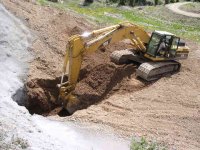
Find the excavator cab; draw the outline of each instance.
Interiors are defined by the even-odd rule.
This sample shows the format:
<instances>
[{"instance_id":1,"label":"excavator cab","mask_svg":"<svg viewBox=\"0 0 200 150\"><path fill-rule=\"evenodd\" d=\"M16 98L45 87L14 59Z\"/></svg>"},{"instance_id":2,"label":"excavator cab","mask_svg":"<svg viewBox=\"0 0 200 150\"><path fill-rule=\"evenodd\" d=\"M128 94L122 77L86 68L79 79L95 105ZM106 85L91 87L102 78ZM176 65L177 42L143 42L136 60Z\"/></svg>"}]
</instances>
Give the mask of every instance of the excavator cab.
<instances>
[{"instance_id":1,"label":"excavator cab","mask_svg":"<svg viewBox=\"0 0 200 150\"><path fill-rule=\"evenodd\" d=\"M162 31L154 31L151 36L147 49L146 53L152 57L165 58L174 58L176 55L176 51L177 51L180 39L180 38L168 32Z\"/></svg>"},{"instance_id":2,"label":"excavator cab","mask_svg":"<svg viewBox=\"0 0 200 150\"><path fill-rule=\"evenodd\" d=\"M147 46L146 52L143 56L148 59L148 61L141 64L136 71L136 75L146 80L146 81L150 81L158 79L163 76L167 74L175 73L176 72L180 70L181 64L176 60L185 59L188 57L189 49L182 40L180 42L180 38L176 36L175 35L165 31L154 31L151 36L149 43Z\"/></svg>"}]
</instances>

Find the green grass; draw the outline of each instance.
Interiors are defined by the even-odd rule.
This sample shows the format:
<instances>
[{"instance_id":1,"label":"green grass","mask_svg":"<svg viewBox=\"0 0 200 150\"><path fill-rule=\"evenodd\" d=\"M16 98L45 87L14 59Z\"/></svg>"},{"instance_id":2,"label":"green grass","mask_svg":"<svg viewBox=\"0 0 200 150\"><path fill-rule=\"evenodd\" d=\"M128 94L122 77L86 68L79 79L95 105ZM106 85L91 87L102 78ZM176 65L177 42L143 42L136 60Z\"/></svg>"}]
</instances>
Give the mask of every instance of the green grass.
<instances>
[{"instance_id":1,"label":"green grass","mask_svg":"<svg viewBox=\"0 0 200 150\"><path fill-rule=\"evenodd\" d=\"M49 3L45 0L37 0L38 3L42 5L48 4Z\"/></svg>"},{"instance_id":2,"label":"green grass","mask_svg":"<svg viewBox=\"0 0 200 150\"><path fill-rule=\"evenodd\" d=\"M48 5L59 8L60 9L69 10L77 13L82 15L86 18L95 22L98 24L103 25L108 25L117 23L125 21L129 21L142 26L149 31L158 30L163 30L171 32L181 37L188 39L190 39L199 43L200 43L200 21L199 19L191 18L179 15L173 13L163 6L158 6L156 7L152 6L148 6L141 8L143 9L133 8L129 8L127 9L119 7L116 7L116 5L107 5L103 3L96 2L86 7L82 7L80 4L80 0L75 1L71 0L65 0L63 4L59 3L56 3L48 2L45 0L38 0L39 3L43 5Z\"/></svg>"}]
</instances>

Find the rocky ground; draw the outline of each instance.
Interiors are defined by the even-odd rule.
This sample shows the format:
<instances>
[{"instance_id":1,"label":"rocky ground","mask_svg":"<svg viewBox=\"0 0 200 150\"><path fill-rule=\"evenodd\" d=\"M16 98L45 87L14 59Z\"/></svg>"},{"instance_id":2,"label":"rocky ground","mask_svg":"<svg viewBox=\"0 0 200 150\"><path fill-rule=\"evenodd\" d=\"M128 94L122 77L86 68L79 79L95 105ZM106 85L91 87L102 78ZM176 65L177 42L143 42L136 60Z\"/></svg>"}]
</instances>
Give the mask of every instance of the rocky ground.
<instances>
[{"instance_id":1,"label":"rocky ground","mask_svg":"<svg viewBox=\"0 0 200 150\"><path fill-rule=\"evenodd\" d=\"M114 128L116 132L123 136L129 137L134 136L144 136L150 139L154 139L166 145L171 149L200 149L200 135L200 100L200 84L199 75L200 71L198 68L200 61L200 46L192 42L188 41L188 45L191 49L190 55L188 60L182 61L182 68L180 72L172 76L163 78L153 83L146 83L135 78L135 66L131 65L125 66L117 66L109 62L109 55L113 50L124 49L129 44L122 42L109 46L105 52L99 50L93 55L85 57L82 68L81 80L77 86L76 93L82 100L84 108L88 107L87 109L79 110L71 116L62 118L55 116L52 118L64 121L69 120L88 123L104 124ZM28 84L29 92L34 91L28 95L34 98L35 94L41 93L41 98L49 97L41 86L45 88L51 92L54 87L50 87L46 84L55 81L54 78L60 76L67 40L71 35L91 30L98 27L76 14L62 11L48 7L40 6L34 3L23 0L18 1L10 0L0 0L3 4L29 27L35 35L35 39L32 46L29 50L34 53L34 59L30 65ZM53 107L49 104L44 111L49 112ZM56 93L49 93L54 100ZM39 110L32 110L34 112ZM47 98L46 101L50 100Z\"/></svg>"}]
</instances>

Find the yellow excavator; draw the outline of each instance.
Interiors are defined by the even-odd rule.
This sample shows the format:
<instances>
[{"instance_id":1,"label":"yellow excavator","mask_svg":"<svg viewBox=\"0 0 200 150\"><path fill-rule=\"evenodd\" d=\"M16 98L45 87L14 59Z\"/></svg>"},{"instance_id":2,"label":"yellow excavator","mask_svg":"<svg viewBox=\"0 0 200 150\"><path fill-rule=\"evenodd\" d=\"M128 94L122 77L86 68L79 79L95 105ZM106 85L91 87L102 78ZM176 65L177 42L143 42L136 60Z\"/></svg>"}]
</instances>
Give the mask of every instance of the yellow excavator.
<instances>
[{"instance_id":1,"label":"yellow excavator","mask_svg":"<svg viewBox=\"0 0 200 150\"><path fill-rule=\"evenodd\" d=\"M75 35L70 38L67 47L66 55L64 60L63 73L61 80L61 84L59 84L60 92L60 97L63 103L63 107L71 114L76 111L79 100L73 95L78 79L80 71L83 58L86 54L93 53L99 49L108 45L114 43L127 39L131 41L132 48L113 52L110 57L111 61L117 64L125 64L133 62L140 64L136 71L136 75L141 78L148 81L155 80L167 74L172 73L179 71L181 64L175 60L185 59L188 57L189 49L182 40L178 37L171 33L163 31L154 31L151 35L145 31L142 27L128 22L119 24L90 32L86 32L81 35ZM68 81L64 81L65 76L67 76Z\"/></svg>"}]
</instances>

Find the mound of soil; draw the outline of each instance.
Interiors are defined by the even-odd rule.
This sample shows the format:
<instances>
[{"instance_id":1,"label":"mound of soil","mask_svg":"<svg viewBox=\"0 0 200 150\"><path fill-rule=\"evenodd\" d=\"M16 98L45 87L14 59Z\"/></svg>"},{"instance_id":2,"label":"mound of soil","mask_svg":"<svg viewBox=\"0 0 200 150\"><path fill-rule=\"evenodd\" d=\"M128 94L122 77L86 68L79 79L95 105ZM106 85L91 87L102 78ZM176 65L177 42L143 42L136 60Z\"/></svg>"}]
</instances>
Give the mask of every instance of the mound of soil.
<instances>
[{"instance_id":1,"label":"mound of soil","mask_svg":"<svg viewBox=\"0 0 200 150\"><path fill-rule=\"evenodd\" d=\"M105 64L101 64L91 69L83 79L78 83L76 88L75 93L81 102L86 106L88 106L97 102L101 100L107 96L112 95L114 92L119 90L123 88L126 89L126 85L127 80L131 78L131 76L134 76L135 68L136 68L133 64L129 65L117 66L113 64L109 63Z\"/></svg>"},{"instance_id":2,"label":"mound of soil","mask_svg":"<svg viewBox=\"0 0 200 150\"><path fill-rule=\"evenodd\" d=\"M82 109L86 108L91 105L101 101L105 98L109 97L109 96L114 94L116 91L121 92L130 92L138 90L144 87L147 83L146 84L138 80L133 84L130 80L135 77L134 74L136 66L132 64L126 65L117 66L111 63L101 64L94 67L88 65L81 70L79 81L75 90L74 93L80 101L80 104L77 109ZM54 79L32 79L26 83L27 97L26 106L30 112L30 113L34 113L46 115L48 114L53 115L58 113L62 109L57 109L62 106L62 102L58 99L59 95L59 91L56 85L60 83L60 78L58 77Z\"/></svg>"}]
</instances>

